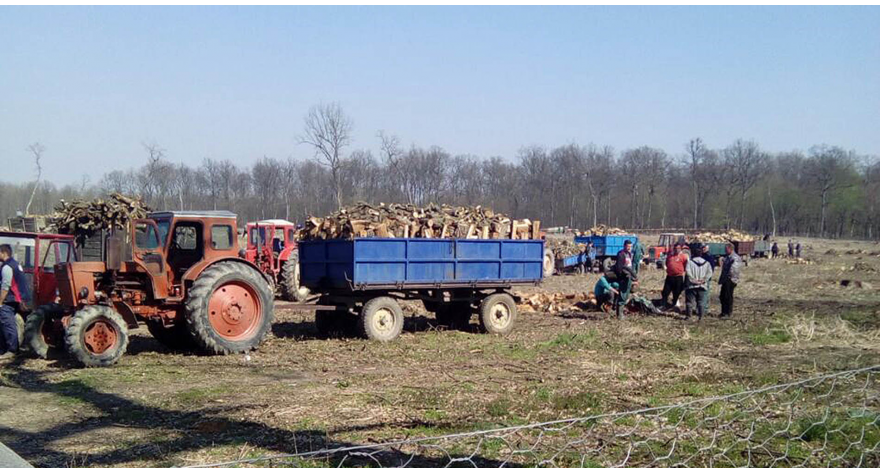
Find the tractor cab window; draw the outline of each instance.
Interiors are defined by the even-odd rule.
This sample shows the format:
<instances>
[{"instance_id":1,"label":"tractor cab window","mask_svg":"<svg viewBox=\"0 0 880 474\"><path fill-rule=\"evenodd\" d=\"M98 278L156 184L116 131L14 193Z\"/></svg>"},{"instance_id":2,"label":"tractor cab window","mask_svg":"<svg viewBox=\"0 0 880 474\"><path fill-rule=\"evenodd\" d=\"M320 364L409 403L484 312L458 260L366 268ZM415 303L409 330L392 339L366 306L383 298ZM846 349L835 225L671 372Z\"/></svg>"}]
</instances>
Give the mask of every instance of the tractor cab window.
<instances>
[{"instance_id":1,"label":"tractor cab window","mask_svg":"<svg viewBox=\"0 0 880 474\"><path fill-rule=\"evenodd\" d=\"M204 246L203 227L200 222L187 222L178 222L174 228L169 246L168 257L168 262L178 279L181 276L193 265L202 260L204 253Z\"/></svg>"},{"instance_id":2,"label":"tractor cab window","mask_svg":"<svg viewBox=\"0 0 880 474\"><path fill-rule=\"evenodd\" d=\"M156 227L147 222L137 222L135 225L135 244L139 249L146 250L151 250L159 248L161 239L157 233Z\"/></svg>"},{"instance_id":3,"label":"tractor cab window","mask_svg":"<svg viewBox=\"0 0 880 474\"><path fill-rule=\"evenodd\" d=\"M233 231L231 226L227 225L213 225L211 229L212 248L219 250L227 250L233 247Z\"/></svg>"},{"instance_id":4,"label":"tractor cab window","mask_svg":"<svg viewBox=\"0 0 880 474\"><path fill-rule=\"evenodd\" d=\"M251 245L257 247L261 247L265 244L266 240L266 232L265 228L257 227L253 227L250 232L250 241Z\"/></svg>"},{"instance_id":5,"label":"tractor cab window","mask_svg":"<svg viewBox=\"0 0 880 474\"><path fill-rule=\"evenodd\" d=\"M163 247L166 242L171 223L170 219L160 219L155 221L159 232L159 240Z\"/></svg>"},{"instance_id":6,"label":"tractor cab window","mask_svg":"<svg viewBox=\"0 0 880 474\"><path fill-rule=\"evenodd\" d=\"M288 242L294 242L295 240L295 231L292 227L291 229L288 229Z\"/></svg>"},{"instance_id":7,"label":"tractor cab window","mask_svg":"<svg viewBox=\"0 0 880 474\"><path fill-rule=\"evenodd\" d=\"M272 246L273 252L279 253L283 250L284 246L284 230L279 228L275 228L273 237Z\"/></svg>"},{"instance_id":8,"label":"tractor cab window","mask_svg":"<svg viewBox=\"0 0 880 474\"><path fill-rule=\"evenodd\" d=\"M36 243L35 239L29 238L24 238L5 236L0 236L0 244L8 244L12 247L13 253L13 257L21 266L25 270L32 270L35 266L36 257L35 254L35 247Z\"/></svg>"}]
</instances>

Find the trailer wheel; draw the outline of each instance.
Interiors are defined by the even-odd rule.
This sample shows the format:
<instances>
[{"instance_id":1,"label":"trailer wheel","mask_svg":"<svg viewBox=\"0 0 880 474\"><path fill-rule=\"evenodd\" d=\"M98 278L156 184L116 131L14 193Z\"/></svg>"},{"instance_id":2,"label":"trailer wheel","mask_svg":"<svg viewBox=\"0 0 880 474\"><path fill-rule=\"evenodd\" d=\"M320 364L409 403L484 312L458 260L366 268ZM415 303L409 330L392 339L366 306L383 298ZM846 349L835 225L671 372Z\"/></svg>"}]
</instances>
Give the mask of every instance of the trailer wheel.
<instances>
[{"instance_id":1,"label":"trailer wheel","mask_svg":"<svg viewBox=\"0 0 880 474\"><path fill-rule=\"evenodd\" d=\"M127 325L120 314L110 307L101 305L91 305L79 310L71 317L70 322L65 331L65 340L68 351L74 358L87 367L94 367L109 366L117 362L125 352L128 342Z\"/></svg>"},{"instance_id":2,"label":"trailer wheel","mask_svg":"<svg viewBox=\"0 0 880 474\"><path fill-rule=\"evenodd\" d=\"M360 328L363 335L369 339L383 342L387 342L393 340L401 333L403 326L403 313L398 303L394 298L384 296L371 299L362 307L360 318Z\"/></svg>"},{"instance_id":3,"label":"trailer wheel","mask_svg":"<svg viewBox=\"0 0 880 474\"><path fill-rule=\"evenodd\" d=\"M479 307L479 312L481 328L487 333L505 335L509 334L512 330L517 316L517 308L514 300L508 293L496 293L484 298Z\"/></svg>"},{"instance_id":4,"label":"trailer wheel","mask_svg":"<svg viewBox=\"0 0 880 474\"><path fill-rule=\"evenodd\" d=\"M58 342L57 335L52 334L53 328L52 321L60 318L63 314L63 306L54 303L39 306L34 312L30 314L25 323L24 335L20 345L31 350L40 358L46 359L50 349L58 348Z\"/></svg>"},{"instance_id":5,"label":"trailer wheel","mask_svg":"<svg viewBox=\"0 0 880 474\"><path fill-rule=\"evenodd\" d=\"M149 319L146 323L147 328L153 337L159 342L167 347L179 350L195 348L196 343L186 325L185 321L181 321L170 327L163 326L162 322L154 319Z\"/></svg>"},{"instance_id":6,"label":"trailer wheel","mask_svg":"<svg viewBox=\"0 0 880 474\"><path fill-rule=\"evenodd\" d=\"M309 295L310 289L300 286L300 269L298 261L298 253L294 251L290 255L288 259L283 265L279 283L281 287L282 296L285 300L297 302L305 301Z\"/></svg>"},{"instance_id":7,"label":"trailer wheel","mask_svg":"<svg viewBox=\"0 0 880 474\"><path fill-rule=\"evenodd\" d=\"M554 274L555 266L555 259L553 251L550 249L545 249L544 253L543 262L543 273L545 277L550 276Z\"/></svg>"},{"instance_id":8,"label":"trailer wheel","mask_svg":"<svg viewBox=\"0 0 880 474\"><path fill-rule=\"evenodd\" d=\"M465 301L458 301L439 305L435 313L436 318L439 325L446 326L452 329L465 330L470 326L470 321L473 310L469 302Z\"/></svg>"},{"instance_id":9,"label":"trailer wheel","mask_svg":"<svg viewBox=\"0 0 880 474\"><path fill-rule=\"evenodd\" d=\"M207 268L196 280L190 289L186 304L186 322L192 336L199 346L215 354L225 354L247 352L257 347L266 335L271 327L274 315L273 306L273 297L268 285L262 275L252 267L240 262L221 262Z\"/></svg>"}]
</instances>

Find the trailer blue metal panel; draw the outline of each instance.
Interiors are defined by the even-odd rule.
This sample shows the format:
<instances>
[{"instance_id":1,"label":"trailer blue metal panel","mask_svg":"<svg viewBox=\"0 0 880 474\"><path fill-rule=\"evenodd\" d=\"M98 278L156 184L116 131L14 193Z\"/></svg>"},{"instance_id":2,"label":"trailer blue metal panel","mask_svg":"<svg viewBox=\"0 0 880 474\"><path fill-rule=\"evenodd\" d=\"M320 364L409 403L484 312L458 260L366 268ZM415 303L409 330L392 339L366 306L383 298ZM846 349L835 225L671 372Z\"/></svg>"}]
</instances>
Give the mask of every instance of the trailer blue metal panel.
<instances>
[{"instance_id":1,"label":"trailer blue metal panel","mask_svg":"<svg viewBox=\"0 0 880 474\"><path fill-rule=\"evenodd\" d=\"M580 244L585 244L592 242L595 249L597 257L614 256L622 249L626 240L630 240L634 247L638 242L638 237L634 235L613 235L609 236L575 236L574 242Z\"/></svg>"},{"instance_id":2,"label":"trailer blue metal panel","mask_svg":"<svg viewBox=\"0 0 880 474\"><path fill-rule=\"evenodd\" d=\"M327 288L353 288L394 284L402 287L457 283L467 286L471 283L484 283L495 282L506 284L537 282L542 279L543 240L419 239L375 238L359 238L352 240L309 241L299 243L301 278L301 284L312 289Z\"/></svg>"}]
</instances>

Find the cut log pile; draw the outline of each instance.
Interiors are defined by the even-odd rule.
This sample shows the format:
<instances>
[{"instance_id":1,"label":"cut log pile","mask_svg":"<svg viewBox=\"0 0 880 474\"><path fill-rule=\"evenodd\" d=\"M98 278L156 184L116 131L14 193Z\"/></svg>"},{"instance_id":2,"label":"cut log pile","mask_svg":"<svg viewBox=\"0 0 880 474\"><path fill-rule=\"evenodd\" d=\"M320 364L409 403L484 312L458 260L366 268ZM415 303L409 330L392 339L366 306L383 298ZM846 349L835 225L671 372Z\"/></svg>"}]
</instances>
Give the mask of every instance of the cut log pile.
<instances>
[{"instance_id":1,"label":"cut log pile","mask_svg":"<svg viewBox=\"0 0 880 474\"><path fill-rule=\"evenodd\" d=\"M729 230L723 233L703 232L698 233L692 236L688 239L692 242L711 243L725 243L731 241L753 241L756 239L749 234L738 230Z\"/></svg>"},{"instance_id":2,"label":"cut log pile","mask_svg":"<svg viewBox=\"0 0 880 474\"><path fill-rule=\"evenodd\" d=\"M601 224L584 231L578 234L584 236L597 236L620 235L629 235L627 231L621 228L614 227Z\"/></svg>"},{"instance_id":3,"label":"cut log pile","mask_svg":"<svg viewBox=\"0 0 880 474\"><path fill-rule=\"evenodd\" d=\"M575 244L572 240L554 239L550 239L548 238L545 243L545 248L552 250L555 258L563 258L581 254L586 246L583 244Z\"/></svg>"},{"instance_id":4,"label":"cut log pile","mask_svg":"<svg viewBox=\"0 0 880 474\"><path fill-rule=\"evenodd\" d=\"M585 293L540 293L532 295L528 297L523 297L519 307L520 311L535 312L548 312L550 313L568 311L574 311L585 309L587 305L596 306L596 299L593 292Z\"/></svg>"},{"instance_id":5,"label":"cut log pile","mask_svg":"<svg viewBox=\"0 0 880 474\"><path fill-rule=\"evenodd\" d=\"M389 204L381 203L377 206L361 202L355 205L343 208L326 217L309 217L298 235L300 240L349 239L360 237L420 238L505 239L540 239L540 221L527 219L516 220L481 206L469 207L432 204L424 208L408 204Z\"/></svg>"},{"instance_id":6,"label":"cut log pile","mask_svg":"<svg viewBox=\"0 0 880 474\"><path fill-rule=\"evenodd\" d=\"M118 193L113 193L106 199L99 198L91 201L74 200L69 202L62 199L55 208L55 212L52 216L53 227L60 233L78 235L87 235L99 230L117 228L125 230L132 220L146 218L151 209L139 198L126 196Z\"/></svg>"}]
</instances>

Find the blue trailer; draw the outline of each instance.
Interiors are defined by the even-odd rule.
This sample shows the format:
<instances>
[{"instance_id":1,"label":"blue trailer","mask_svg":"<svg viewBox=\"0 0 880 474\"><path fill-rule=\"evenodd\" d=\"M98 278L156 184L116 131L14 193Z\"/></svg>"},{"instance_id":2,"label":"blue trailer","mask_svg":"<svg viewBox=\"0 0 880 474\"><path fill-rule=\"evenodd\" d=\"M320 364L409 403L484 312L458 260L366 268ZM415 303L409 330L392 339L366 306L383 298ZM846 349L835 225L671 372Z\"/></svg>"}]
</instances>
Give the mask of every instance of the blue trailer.
<instances>
[{"instance_id":1,"label":"blue trailer","mask_svg":"<svg viewBox=\"0 0 880 474\"><path fill-rule=\"evenodd\" d=\"M352 325L368 338L385 341L396 338L402 329L403 317L398 300L421 300L427 310L436 314L439 324L453 327L468 327L472 314L478 313L481 328L489 333L506 334L512 330L517 313L515 297L508 292L515 285L537 285L543 277L544 240L454 239L396 238L357 238L350 240L320 240L299 242L300 284L319 294L316 324L322 333L335 332Z\"/></svg>"},{"instance_id":2,"label":"blue trailer","mask_svg":"<svg viewBox=\"0 0 880 474\"><path fill-rule=\"evenodd\" d=\"M619 235L597 236L576 236L574 240L576 244L585 244L592 243L596 251L596 260L601 262L603 270L609 269L616 260L617 253L624 248L624 242L629 239L635 247L638 243L638 237L635 235Z\"/></svg>"}]
</instances>

